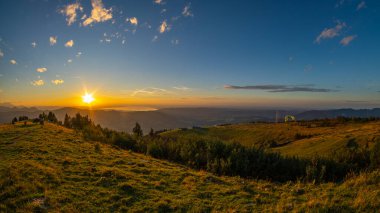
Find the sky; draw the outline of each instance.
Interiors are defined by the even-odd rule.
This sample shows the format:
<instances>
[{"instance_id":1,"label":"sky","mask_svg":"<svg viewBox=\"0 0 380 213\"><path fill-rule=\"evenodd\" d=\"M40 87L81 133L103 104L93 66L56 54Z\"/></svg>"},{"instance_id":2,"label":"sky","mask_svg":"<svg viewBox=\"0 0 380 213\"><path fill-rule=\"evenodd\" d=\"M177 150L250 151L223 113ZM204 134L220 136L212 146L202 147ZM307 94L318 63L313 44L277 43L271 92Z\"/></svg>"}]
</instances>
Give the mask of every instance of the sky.
<instances>
[{"instance_id":1,"label":"sky","mask_svg":"<svg viewBox=\"0 0 380 213\"><path fill-rule=\"evenodd\" d=\"M81 99L85 93L93 94L95 100L90 106L100 108L146 108L203 106L226 107L307 108L369 108L380 107L380 0L323 0L317 1L291 0L242 0L230 1L176 0L25 0L4 1L0 2L0 103L29 106L88 106Z\"/></svg>"}]
</instances>

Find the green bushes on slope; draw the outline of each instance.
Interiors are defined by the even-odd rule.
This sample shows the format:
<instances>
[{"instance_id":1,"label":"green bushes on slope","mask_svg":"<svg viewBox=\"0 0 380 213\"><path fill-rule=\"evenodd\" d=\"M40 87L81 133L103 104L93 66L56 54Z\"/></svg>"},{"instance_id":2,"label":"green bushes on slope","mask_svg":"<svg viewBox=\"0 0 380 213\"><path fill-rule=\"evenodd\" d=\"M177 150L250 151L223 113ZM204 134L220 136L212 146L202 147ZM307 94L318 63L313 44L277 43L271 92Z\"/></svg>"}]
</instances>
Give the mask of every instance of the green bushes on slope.
<instances>
[{"instance_id":1,"label":"green bushes on slope","mask_svg":"<svg viewBox=\"0 0 380 213\"><path fill-rule=\"evenodd\" d=\"M164 159L183 164L192 168L202 170L206 170L219 175L239 176L243 177L265 179L282 182L300 180L319 182L328 181L341 181L349 172L356 172L372 168L378 168L380 164L379 155L380 145L376 145L371 152L369 149L360 149L355 145L355 141L348 141L346 150L341 152L337 153L328 158L322 158L317 156L311 159L303 159L295 157L288 157L282 156L278 153L272 153L260 148L244 146L238 143L224 143L218 140L212 139L206 139L195 136L191 138L187 137L179 139L173 138L163 138L158 135L153 134L143 137L139 124L137 123L132 136L127 133L110 130L94 124L87 116L83 116L77 114L72 118L66 115L64 125L82 132L85 139L99 141L117 146L123 149L127 149L150 155L156 158Z\"/></svg>"}]
</instances>

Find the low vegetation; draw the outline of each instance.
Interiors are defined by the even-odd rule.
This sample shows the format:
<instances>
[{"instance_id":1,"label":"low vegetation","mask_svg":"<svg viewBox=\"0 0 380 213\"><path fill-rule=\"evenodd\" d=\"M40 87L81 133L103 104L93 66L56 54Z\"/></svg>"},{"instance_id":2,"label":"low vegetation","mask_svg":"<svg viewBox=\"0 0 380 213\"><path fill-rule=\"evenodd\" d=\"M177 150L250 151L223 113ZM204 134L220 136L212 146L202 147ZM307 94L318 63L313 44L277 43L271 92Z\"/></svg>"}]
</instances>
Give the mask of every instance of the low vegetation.
<instances>
[{"instance_id":1,"label":"low vegetation","mask_svg":"<svg viewBox=\"0 0 380 213\"><path fill-rule=\"evenodd\" d=\"M375 149L370 150L369 146L362 148L352 139L345 149L337 151L332 155L326 156L314 156L311 158L301 158L294 156L283 156L276 152L269 152L261 147L243 145L237 142L227 143L217 139L204 137L195 135L180 137L166 137L167 133L159 134L155 134L152 129L150 134L144 137L140 126L137 122L132 135L122 132L113 131L94 124L88 117L78 114L72 118L66 115L63 125L81 132L85 139L98 141L152 156L161 159L165 159L188 166L195 169L208 171L218 175L240 176L247 178L256 178L281 182L301 180L306 181L322 182L331 181L341 181L348 174L352 172L356 173L370 169L378 168L377 160L374 158L370 158ZM323 126L329 123L330 129L332 124L337 125L345 120L335 123L335 119L328 122L324 119ZM296 133L295 138L304 138L302 134ZM314 124L318 125L320 121L315 121ZM380 143L378 139L376 143Z\"/></svg>"},{"instance_id":2,"label":"low vegetation","mask_svg":"<svg viewBox=\"0 0 380 213\"><path fill-rule=\"evenodd\" d=\"M376 170L348 175L343 182L333 182L317 184L312 182L296 181L280 183L263 180L247 179L236 176L217 176L202 170L193 170L184 166L122 149L115 145L84 139L84 133L48 122L42 124L29 122L18 122L13 125L0 125L0 212L43 212L47 211L54 212L96 212L103 211L162 212L184 211L197 212L225 211L250 212L255 211L284 212L288 211L313 212L339 211L343 212L366 211L373 211L380 208L380 172ZM140 141L129 134L122 133L130 140Z\"/></svg>"}]
</instances>

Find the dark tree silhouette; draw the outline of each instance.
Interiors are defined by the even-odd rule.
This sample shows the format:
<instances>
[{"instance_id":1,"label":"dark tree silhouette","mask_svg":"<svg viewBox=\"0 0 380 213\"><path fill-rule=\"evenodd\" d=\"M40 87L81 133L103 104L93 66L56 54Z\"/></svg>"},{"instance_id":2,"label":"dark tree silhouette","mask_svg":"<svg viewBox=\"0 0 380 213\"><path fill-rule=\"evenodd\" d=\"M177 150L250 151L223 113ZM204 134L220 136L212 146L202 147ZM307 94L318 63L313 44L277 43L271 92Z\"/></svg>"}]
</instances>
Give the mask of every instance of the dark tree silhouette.
<instances>
[{"instance_id":1,"label":"dark tree silhouette","mask_svg":"<svg viewBox=\"0 0 380 213\"><path fill-rule=\"evenodd\" d=\"M71 118L66 114L65 115L64 121L63 125L68 128L72 127L71 126L71 121L70 123Z\"/></svg>"},{"instance_id":2,"label":"dark tree silhouette","mask_svg":"<svg viewBox=\"0 0 380 213\"><path fill-rule=\"evenodd\" d=\"M18 121L16 117L15 116L12 120L12 124L14 124Z\"/></svg>"},{"instance_id":3,"label":"dark tree silhouette","mask_svg":"<svg viewBox=\"0 0 380 213\"><path fill-rule=\"evenodd\" d=\"M134 128L133 129L133 134L137 137L141 137L143 136L143 132L139 123L136 122L136 124Z\"/></svg>"},{"instance_id":4,"label":"dark tree silhouette","mask_svg":"<svg viewBox=\"0 0 380 213\"><path fill-rule=\"evenodd\" d=\"M57 123L58 121L58 120L55 115L54 113L50 112L49 112L47 116L47 120L50 122Z\"/></svg>"},{"instance_id":5,"label":"dark tree silhouette","mask_svg":"<svg viewBox=\"0 0 380 213\"><path fill-rule=\"evenodd\" d=\"M155 135L153 128L151 128L149 134L150 137L154 137Z\"/></svg>"}]
</instances>

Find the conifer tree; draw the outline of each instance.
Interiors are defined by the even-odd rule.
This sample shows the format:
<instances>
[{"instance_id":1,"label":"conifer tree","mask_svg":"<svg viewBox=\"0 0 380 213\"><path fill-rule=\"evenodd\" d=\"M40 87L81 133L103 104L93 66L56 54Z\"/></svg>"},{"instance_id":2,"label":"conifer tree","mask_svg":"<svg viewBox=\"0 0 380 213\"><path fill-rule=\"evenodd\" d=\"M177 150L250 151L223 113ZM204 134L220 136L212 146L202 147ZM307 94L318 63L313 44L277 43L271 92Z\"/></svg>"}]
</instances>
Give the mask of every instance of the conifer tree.
<instances>
[{"instance_id":1,"label":"conifer tree","mask_svg":"<svg viewBox=\"0 0 380 213\"><path fill-rule=\"evenodd\" d=\"M138 138L143 136L143 132L139 123L136 122L136 124L134 128L133 129L133 133L137 138L138 136Z\"/></svg>"}]
</instances>

